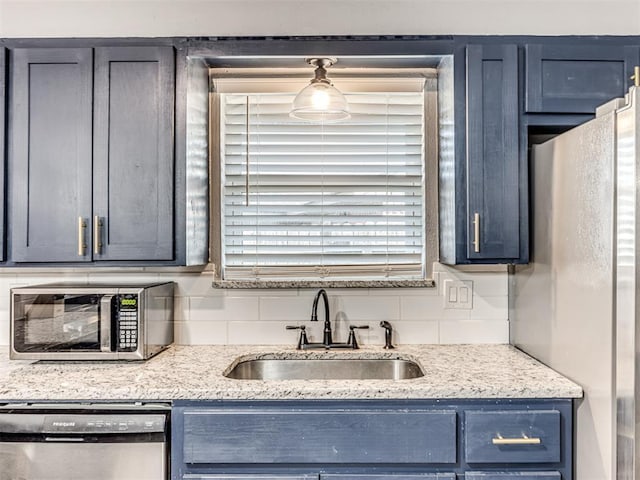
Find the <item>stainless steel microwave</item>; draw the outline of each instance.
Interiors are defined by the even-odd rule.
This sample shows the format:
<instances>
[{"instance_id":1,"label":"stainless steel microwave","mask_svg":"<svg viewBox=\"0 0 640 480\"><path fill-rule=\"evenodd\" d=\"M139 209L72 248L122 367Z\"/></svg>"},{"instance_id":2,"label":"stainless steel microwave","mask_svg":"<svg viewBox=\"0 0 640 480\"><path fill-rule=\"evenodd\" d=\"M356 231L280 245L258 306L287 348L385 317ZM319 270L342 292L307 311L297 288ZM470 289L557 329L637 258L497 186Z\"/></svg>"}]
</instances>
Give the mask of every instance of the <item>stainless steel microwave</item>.
<instances>
[{"instance_id":1,"label":"stainless steel microwave","mask_svg":"<svg viewBox=\"0 0 640 480\"><path fill-rule=\"evenodd\" d=\"M79 284L50 284L15 288L11 289L11 312L10 359L63 360L143 360L155 355L173 342L173 282L166 283L117 285Z\"/></svg>"}]
</instances>

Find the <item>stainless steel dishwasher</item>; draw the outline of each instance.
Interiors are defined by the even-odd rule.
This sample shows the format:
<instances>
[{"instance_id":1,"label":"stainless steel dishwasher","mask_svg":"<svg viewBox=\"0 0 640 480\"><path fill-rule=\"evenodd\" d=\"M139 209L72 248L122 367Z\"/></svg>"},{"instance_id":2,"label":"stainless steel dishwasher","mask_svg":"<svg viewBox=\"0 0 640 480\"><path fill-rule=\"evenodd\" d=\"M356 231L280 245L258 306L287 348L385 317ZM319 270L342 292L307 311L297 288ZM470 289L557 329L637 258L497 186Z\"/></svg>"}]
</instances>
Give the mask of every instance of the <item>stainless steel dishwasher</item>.
<instances>
[{"instance_id":1,"label":"stainless steel dishwasher","mask_svg":"<svg viewBox=\"0 0 640 480\"><path fill-rule=\"evenodd\" d=\"M35 404L0 405L0 480L165 480L169 477L168 456L169 405L157 404L91 404L87 405Z\"/></svg>"}]
</instances>

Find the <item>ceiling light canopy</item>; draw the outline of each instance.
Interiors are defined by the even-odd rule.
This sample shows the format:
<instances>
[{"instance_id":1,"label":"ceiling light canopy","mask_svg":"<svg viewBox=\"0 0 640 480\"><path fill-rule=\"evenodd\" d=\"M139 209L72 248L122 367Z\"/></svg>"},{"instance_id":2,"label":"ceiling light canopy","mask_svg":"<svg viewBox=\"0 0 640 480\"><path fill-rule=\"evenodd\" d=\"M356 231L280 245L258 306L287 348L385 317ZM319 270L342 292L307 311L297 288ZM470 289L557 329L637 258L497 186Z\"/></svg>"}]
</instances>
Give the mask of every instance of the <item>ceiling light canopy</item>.
<instances>
[{"instance_id":1,"label":"ceiling light canopy","mask_svg":"<svg viewBox=\"0 0 640 480\"><path fill-rule=\"evenodd\" d=\"M294 99L290 116L302 120L327 123L345 120L350 117L347 100L341 92L333 86L331 82L327 77L327 68L336 63L336 58L310 58L305 60L311 65L316 67L315 76L310 82L310 84L301 90Z\"/></svg>"}]
</instances>

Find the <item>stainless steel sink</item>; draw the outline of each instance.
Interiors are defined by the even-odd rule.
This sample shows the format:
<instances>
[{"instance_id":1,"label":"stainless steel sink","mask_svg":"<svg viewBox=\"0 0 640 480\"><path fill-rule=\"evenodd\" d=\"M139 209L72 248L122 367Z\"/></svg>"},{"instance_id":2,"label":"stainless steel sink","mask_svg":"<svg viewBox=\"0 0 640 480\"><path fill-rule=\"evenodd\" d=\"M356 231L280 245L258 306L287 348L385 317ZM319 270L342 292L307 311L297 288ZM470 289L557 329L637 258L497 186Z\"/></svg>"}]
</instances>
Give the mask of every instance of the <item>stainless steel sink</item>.
<instances>
[{"instance_id":1,"label":"stainless steel sink","mask_svg":"<svg viewBox=\"0 0 640 480\"><path fill-rule=\"evenodd\" d=\"M361 380L369 379L376 380L401 380L422 377L424 373L418 364L410 360L396 359L258 359L239 362L235 367L224 375L229 378L245 380L307 380L311 379L340 380L348 379Z\"/></svg>"}]
</instances>

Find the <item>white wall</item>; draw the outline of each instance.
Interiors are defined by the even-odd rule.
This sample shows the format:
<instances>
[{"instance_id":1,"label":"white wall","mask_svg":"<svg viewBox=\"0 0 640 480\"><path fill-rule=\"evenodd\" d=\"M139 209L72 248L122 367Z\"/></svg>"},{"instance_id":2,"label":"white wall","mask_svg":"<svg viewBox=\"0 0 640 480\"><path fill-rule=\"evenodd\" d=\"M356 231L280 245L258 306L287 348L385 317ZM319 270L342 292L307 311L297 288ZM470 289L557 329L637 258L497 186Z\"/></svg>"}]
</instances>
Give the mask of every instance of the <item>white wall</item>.
<instances>
[{"instance_id":1,"label":"white wall","mask_svg":"<svg viewBox=\"0 0 640 480\"><path fill-rule=\"evenodd\" d=\"M416 34L536 34L540 35L583 34L613 35L640 34L640 0L10 0L0 0L0 37L88 37L111 36L148 36L339 35Z\"/></svg>"},{"instance_id":2,"label":"white wall","mask_svg":"<svg viewBox=\"0 0 640 480\"><path fill-rule=\"evenodd\" d=\"M286 325L304 323L317 342L322 339L322 321L312 325L309 321L315 289L263 290L216 290L211 287L212 276L210 270L199 273L152 273L119 271L82 273L79 269L72 272L60 272L54 269L36 273L21 273L15 269L4 269L0 274L0 345L8 345L9 325L9 289L16 286L63 281L122 282L172 280L177 282L175 312L177 344L295 344L298 332L284 330ZM395 342L408 344L441 343L508 343L509 338L507 276L506 272L482 273L463 273L438 265L434 274L437 285L442 285L445 279L452 278L472 281L474 292L472 310L452 310L443 308L443 297L439 288L395 289L328 289L332 319L337 316L335 337L337 341L346 340L349 324L369 325L371 329L357 332L361 344L384 344L383 330L378 326L381 320L390 320L396 331Z\"/></svg>"}]
</instances>

